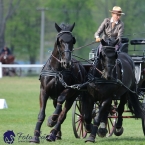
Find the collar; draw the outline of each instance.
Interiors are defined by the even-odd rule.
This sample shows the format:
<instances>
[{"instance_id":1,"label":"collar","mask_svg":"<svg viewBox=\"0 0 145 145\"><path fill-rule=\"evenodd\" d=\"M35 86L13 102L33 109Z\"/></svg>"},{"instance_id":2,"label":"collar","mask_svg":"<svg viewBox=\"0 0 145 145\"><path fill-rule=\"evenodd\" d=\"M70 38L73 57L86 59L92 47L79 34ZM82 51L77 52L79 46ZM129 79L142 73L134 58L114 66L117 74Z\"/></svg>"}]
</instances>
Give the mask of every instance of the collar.
<instances>
[{"instance_id":1,"label":"collar","mask_svg":"<svg viewBox=\"0 0 145 145\"><path fill-rule=\"evenodd\" d=\"M116 24L118 24L118 21L114 22L113 19L112 17L110 21L112 23L113 22Z\"/></svg>"}]
</instances>

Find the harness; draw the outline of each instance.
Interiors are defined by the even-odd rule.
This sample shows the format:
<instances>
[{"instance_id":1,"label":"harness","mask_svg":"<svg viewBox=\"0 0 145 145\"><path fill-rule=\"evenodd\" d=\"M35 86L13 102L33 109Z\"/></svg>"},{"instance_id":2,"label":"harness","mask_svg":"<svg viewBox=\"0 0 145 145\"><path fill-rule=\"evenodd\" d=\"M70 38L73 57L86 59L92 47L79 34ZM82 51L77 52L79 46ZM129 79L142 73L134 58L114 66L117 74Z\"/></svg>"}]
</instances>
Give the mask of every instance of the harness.
<instances>
[{"instance_id":1,"label":"harness","mask_svg":"<svg viewBox=\"0 0 145 145\"><path fill-rule=\"evenodd\" d=\"M135 93L137 92L133 91L126 86L125 86L121 80L117 79L113 78L115 79L107 80L103 78L95 77L94 76L90 74L89 78L90 77L91 78L92 76L92 79L89 80L88 83L92 82L96 84L113 84L125 87L126 89L132 93L137 94Z\"/></svg>"},{"instance_id":2,"label":"harness","mask_svg":"<svg viewBox=\"0 0 145 145\"><path fill-rule=\"evenodd\" d=\"M132 89L130 89L125 85L124 84L122 81L123 79L123 73L124 75L123 67L122 63L120 59L117 59L115 64L112 70L112 75L113 77L113 72L115 69L116 67L116 78L111 77L113 78L110 80L108 80L102 76L100 77L95 77L91 74L88 75L89 81L88 79L88 83L92 82L96 84L114 84L119 85L124 87L129 91L132 93L136 94L136 92L131 90ZM117 70L119 69L117 69L119 66L120 64L120 70L121 76L120 80L119 78Z\"/></svg>"},{"instance_id":3,"label":"harness","mask_svg":"<svg viewBox=\"0 0 145 145\"><path fill-rule=\"evenodd\" d=\"M49 59L43 67L41 72L40 75L39 80L40 80L42 76L47 77L54 77L55 79L55 85L57 85L58 81L61 83L64 88L68 88L77 89L78 88L77 85L70 85L72 86L66 85L68 84L64 81L64 77L67 73L69 76L72 76L74 80L74 82L78 82L79 83L78 79L74 73L73 75L72 69L66 70L67 69L60 70L62 71L53 70L49 64L48 69L45 69L44 71L44 67L45 67L47 63L50 59Z\"/></svg>"}]
</instances>

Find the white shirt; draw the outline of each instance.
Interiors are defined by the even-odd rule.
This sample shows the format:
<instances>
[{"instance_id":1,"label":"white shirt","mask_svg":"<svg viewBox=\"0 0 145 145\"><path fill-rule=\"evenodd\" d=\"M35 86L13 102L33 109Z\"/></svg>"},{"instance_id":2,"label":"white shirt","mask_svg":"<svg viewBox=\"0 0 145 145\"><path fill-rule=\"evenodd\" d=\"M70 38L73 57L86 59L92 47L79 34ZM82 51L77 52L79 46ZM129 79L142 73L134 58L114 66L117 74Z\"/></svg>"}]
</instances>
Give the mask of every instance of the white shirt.
<instances>
[{"instance_id":1,"label":"white shirt","mask_svg":"<svg viewBox=\"0 0 145 145\"><path fill-rule=\"evenodd\" d=\"M112 17L110 21L112 22L110 23L115 22L113 23L118 24L118 21L114 22Z\"/></svg>"}]
</instances>

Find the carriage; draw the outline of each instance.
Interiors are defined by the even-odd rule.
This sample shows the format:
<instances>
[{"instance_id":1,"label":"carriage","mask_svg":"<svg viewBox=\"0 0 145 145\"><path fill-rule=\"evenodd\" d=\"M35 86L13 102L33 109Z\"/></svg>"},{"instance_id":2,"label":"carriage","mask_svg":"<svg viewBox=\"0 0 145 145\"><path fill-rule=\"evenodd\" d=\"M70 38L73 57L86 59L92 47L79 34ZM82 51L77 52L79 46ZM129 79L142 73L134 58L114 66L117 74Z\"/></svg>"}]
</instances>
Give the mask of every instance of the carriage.
<instances>
[{"instance_id":1,"label":"carriage","mask_svg":"<svg viewBox=\"0 0 145 145\"><path fill-rule=\"evenodd\" d=\"M136 91L138 95L138 100L142 103L143 107L145 103L145 97L144 99L145 91L145 60L144 51L145 49L141 47L142 48L137 47L137 48L135 47L141 45L139 46L145 45L145 40L143 39L139 39L131 40L130 42L132 49L128 51L127 46L128 48L129 43L129 39L125 38L123 38L122 41L123 45L120 51L123 51L129 54L133 60L133 61L135 65L135 69L136 87ZM82 99L79 95L73 104L72 113L72 123L74 134L76 138L85 138L87 135L87 133L85 129L85 123L84 118L82 114ZM123 132L123 130L119 131L121 132L116 132L115 130L118 113L117 110L118 106L119 98L114 98L111 105L110 110L108 117L108 119L106 125L108 132L105 137L109 137L113 135L114 133L116 136L120 136ZM96 116L99 110L98 108L99 102L97 102L94 104L94 108L92 112L92 119ZM125 116L124 114L127 112L131 112L127 109L125 109L123 114L122 118L136 118L133 116ZM89 55L89 59L91 59L95 57L95 51L93 48ZM144 135L145 135L145 119L142 119L142 127ZM84 64L84 67L87 69L85 70L89 70L90 64Z\"/></svg>"},{"instance_id":2,"label":"carriage","mask_svg":"<svg viewBox=\"0 0 145 145\"><path fill-rule=\"evenodd\" d=\"M4 77L5 76L21 76L21 68L6 67L3 67L2 72ZM19 64L13 60L15 60L15 56L12 54L6 55L8 54L1 54L0 57L0 62L3 64Z\"/></svg>"},{"instance_id":3,"label":"carriage","mask_svg":"<svg viewBox=\"0 0 145 145\"><path fill-rule=\"evenodd\" d=\"M56 24L55 23L55 27L58 33L56 39L52 53L44 65L40 74L40 93L39 98L40 104L40 111L38 115L38 120L36 124L33 137L29 142L40 143L40 139L39 139L41 132L41 126L45 119L45 114L46 104L49 97L53 99L53 103L55 110L52 115L48 117L47 122L48 127L54 127L51 131L49 135L45 136L47 141L54 141L61 138L61 126L64 121L66 117L67 113L73 104L72 122L74 133L76 138L87 137L87 132L91 133L89 137L86 141L95 142L96 133L99 129L100 121L101 119L105 119L105 123L103 127L108 127L108 135L106 136L111 136L113 133L119 136L123 133L123 129L115 133L116 128L118 129L119 120L123 118L130 118L127 116L122 117L121 110L119 113L119 106L122 101L122 96L126 95L124 99L131 101L130 107L130 111L136 115L135 118L142 118L142 126L145 135L145 110L143 105L144 103L144 87L145 83L144 72L145 65L144 64L144 53L140 55L132 55L131 57L125 53L121 53L116 51L114 46L119 42L116 40L110 45L111 43L106 44L105 40L101 40L103 47L101 51L103 60L100 59L104 64L100 67L105 67L100 69L98 63L92 69L90 64L81 64L77 59L71 58L74 45L76 41L72 34L73 29L75 24L71 26L67 25L62 25L61 27ZM127 39L122 39L123 45L119 51L128 52L127 48L129 40ZM99 83L99 80L101 84L106 86L100 87L98 93L95 89L99 88L92 86L92 81ZM138 44L145 44L143 40L130 40L131 44L136 46ZM95 90L92 95L90 91L91 87ZM93 124L93 130L91 124L91 123L92 119L96 124ZM123 71L130 72L128 77ZM117 88L119 92L114 92L115 88ZM106 67L108 67L109 72L105 71ZM133 52L139 51L134 48ZM127 102L123 102L123 108L126 103ZM116 79L111 82L109 79ZM103 108L105 105L108 105L107 108ZM124 61L130 61L129 63L125 63ZM92 70L94 74L89 74ZM100 99L98 99L99 95L102 95ZM87 102L86 99L92 99ZM87 116L89 120L85 121ZM95 80L99 75L99 79ZM124 77L123 81L120 77ZM94 101L91 97L95 97ZM118 62L117 56L120 60ZM90 61L93 61L92 57ZM119 64L119 70L117 64ZM126 69L122 69L123 66ZM86 76L88 77L86 82ZM88 108L84 108L85 105ZM130 116L132 119L134 116ZM117 95L121 92L122 94ZM116 75L114 78L114 73ZM84 111L89 111L87 113ZM102 116L105 114L107 116ZM89 121L89 126L87 124ZM86 133L86 128L88 129ZM123 59L120 57L123 56ZM64 104L62 109L63 102ZM105 62L103 62L104 58ZM108 62L106 61L108 58ZM105 72L101 72L102 70ZM111 83L113 82L113 86ZM97 118L96 120L93 118Z\"/></svg>"}]
</instances>

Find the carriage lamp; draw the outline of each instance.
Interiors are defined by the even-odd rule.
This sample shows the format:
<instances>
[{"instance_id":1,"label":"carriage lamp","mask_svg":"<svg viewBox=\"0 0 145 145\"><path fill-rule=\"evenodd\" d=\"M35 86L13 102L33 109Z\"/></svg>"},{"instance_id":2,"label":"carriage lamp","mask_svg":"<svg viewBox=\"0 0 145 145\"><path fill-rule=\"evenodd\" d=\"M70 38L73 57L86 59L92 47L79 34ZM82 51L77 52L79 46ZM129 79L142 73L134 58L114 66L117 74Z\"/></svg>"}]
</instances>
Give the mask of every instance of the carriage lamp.
<instances>
[{"instance_id":1,"label":"carriage lamp","mask_svg":"<svg viewBox=\"0 0 145 145\"><path fill-rule=\"evenodd\" d=\"M95 49L92 49L89 54L89 60L94 60L95 58L95 54L96 56L95 51Z\"/></svg>"}]
</instances>

